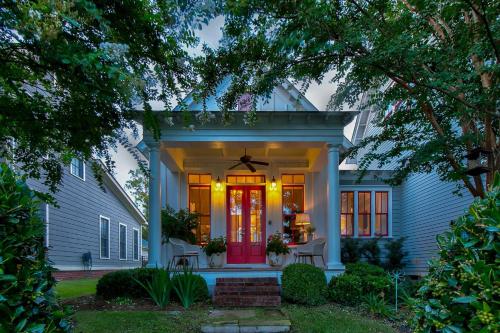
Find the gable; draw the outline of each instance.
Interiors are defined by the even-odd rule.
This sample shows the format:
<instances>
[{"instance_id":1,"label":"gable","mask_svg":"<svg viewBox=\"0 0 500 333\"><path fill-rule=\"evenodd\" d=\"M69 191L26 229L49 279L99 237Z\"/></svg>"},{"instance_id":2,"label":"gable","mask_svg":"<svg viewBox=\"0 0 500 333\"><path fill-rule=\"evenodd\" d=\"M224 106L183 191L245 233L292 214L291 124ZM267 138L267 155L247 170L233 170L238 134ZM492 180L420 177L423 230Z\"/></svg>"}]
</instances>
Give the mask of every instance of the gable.
<instances>
[{"instance_id":1,"label":"gable","mask_svg":"<svg viewBox=\"0 0 500 333\"><path fill-rule=\"evenodd\" d=\"M290 82L287 79L285 82L275 87L269 97L258 97L256 111L318 111L318 109ZM230 78L226 79L217 87L215 95L212 95L207 98L206 103L207 111L221 111L217 103L217 99L222 96L229 87L230 83ZM190 92L183 101L187 106L189 111L203 111L203 103L200 101L195 101L191 93ZM179 111L178 106L173 111Z\"/></svg>"}]
</instances>

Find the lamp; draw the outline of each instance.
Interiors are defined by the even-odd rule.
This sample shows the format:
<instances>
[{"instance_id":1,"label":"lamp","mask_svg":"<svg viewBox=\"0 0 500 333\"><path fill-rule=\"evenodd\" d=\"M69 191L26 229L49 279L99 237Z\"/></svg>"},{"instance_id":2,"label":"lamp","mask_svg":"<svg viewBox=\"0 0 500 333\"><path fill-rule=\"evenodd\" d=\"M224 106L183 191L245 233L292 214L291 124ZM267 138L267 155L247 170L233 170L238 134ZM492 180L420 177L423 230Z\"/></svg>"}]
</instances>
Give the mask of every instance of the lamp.
<instances>
[{"instance_id":1,"label":"lamp","mask_svg":"<svg viewBox=\"0 0 500 333\"><path fill-rule=\"evenodd\" d=\"M274 175L271 181L270 190L272 191L276 191L277 189L277 183L275 178Z\"/></svg>"},{"instance_id":2,"label":"lamp","mask_svg":"<svg viewBox=\"0 0 500 333\"><path fill-rule=\"evenodd\" d=\"M481 147L477 147L473 149L465 156L468 160L468 169L466 172L468 175L475 176L490 172L491 170L488 165L488 159L493 151L485 149Z\"/></svg>"},{"instance_id":3,"label":"lamp","mask_svg":"<svg viewBox=\"0 0 500 333\"><path fill-rule=\"evenodd\" d=\"M215 188L216 191L222 191L222 184L219 176L218 176L216 181Z\"/></svg>"},{"instance_id":4,"label":"lamp","mask_svg":"<svg viewBox=\"0 0 500 333\"><path fill-rule=\"evenodd\" d=\"M296 214L295 225L298 225L303 226L311 224L310 221L310 217L308 213L298 213Z\"/></svg>"}]
</instances>

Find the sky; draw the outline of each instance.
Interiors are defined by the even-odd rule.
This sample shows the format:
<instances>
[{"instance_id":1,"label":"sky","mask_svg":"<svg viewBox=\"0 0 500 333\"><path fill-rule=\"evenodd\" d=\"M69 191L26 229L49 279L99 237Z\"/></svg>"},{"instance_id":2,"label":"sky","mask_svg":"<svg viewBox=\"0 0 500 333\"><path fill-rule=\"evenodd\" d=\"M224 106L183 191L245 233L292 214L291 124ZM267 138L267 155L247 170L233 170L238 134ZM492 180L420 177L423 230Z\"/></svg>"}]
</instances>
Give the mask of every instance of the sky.
<instances>
[{"instance_id":1,"label":"sky","mask_svg":"<svg viewBox=\"0 0 500 333\"><path fill-rule=\"evenodd\" d=\"M332 94L336 91L336 87L335 83L330 82L333 76L333 72L326 74L323 80L320 84L313 82L306 92L305 96L318 110L325 110ZM187 50L194 55L201 53L201 48L204 42L211 47L216 48L222 36L221 28L224 22L223 16L219 16L204 26L202 30L195 31L200 40L199 45L195 48ZM132 156L123 146L119 145L118 149L112 152L112 156L117 165L114 171L115 177L123 188L126 182L129 178L128 172L137 168L137 163ZM344 134L350 140L354 127L355 120L345 127ZM141 130L139 140L129 137L131 144L137 144L142 136Z\"/></svg>"}]
</instances>

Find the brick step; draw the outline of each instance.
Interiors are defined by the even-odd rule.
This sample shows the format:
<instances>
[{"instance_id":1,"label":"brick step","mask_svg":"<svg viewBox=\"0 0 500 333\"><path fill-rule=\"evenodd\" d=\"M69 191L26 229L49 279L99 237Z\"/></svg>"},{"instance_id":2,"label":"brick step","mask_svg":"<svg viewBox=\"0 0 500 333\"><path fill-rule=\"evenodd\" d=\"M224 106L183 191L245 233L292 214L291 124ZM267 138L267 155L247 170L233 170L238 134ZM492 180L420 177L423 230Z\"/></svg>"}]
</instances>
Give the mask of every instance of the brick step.
<instances>
[{"instance_id":1,"label":"brick step","mask_svg":"<svg viewBox=\"0 0 500 333\"><path fill-rule=\"evenodd\" d=\"M281 302L281 296L262 296L240 295L215 295L213 301L216 306L225 307L276 307L280 306Z\"/></svg>"},{"instance_id":2,"label":"brick step","mask_svg":"<svg viewBox=\"0 0 500 333\"><path fill-rule=\"evenodd\" d=\"M225 285L221 286L220 285L216 285L217 290L229 292L242 291L257 292L255 293L262 292L271 292L275 291L279 292L281 288L277 285L263 285L257 286L253 285L235 286L237 285L229 286Z\"/></svg>"},{"instance_id":3,"label":"brick step","mask_svg":"<svg viewBox=\"0 0 500 333\"><path fill-rule=\"evenodd\" d=\"M229 295L237 295L264 296L280 296L280 290L258 291L259 292L254 291L242 290L228 291L216 289L214 292L215 297L216 296Z\"/></svg>"},{"instance_id":4,"label":"brick step","mask_svg":"<svg viewBox=\"0 0 500 333\"><path fill-rule=\"evenodd\" d=\"M257 278L216 278L216 284L249 284L247 283L256 284L278 284L278 282L277 278L269 277L261 277Z\"/></svg>"}]
</instances>

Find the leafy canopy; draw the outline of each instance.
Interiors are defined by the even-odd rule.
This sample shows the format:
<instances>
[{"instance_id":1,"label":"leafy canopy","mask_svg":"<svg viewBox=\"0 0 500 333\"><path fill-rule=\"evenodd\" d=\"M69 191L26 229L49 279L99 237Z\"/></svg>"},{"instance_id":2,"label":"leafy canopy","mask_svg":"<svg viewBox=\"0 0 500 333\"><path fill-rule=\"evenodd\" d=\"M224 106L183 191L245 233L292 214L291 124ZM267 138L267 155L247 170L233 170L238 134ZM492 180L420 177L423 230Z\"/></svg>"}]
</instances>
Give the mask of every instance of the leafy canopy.
<instances>
[{"instance_id":1,"label":"leafy canopy","mask_svg":"<svg viewBox=\"0 0 500 333\"><path fill-rule=\"evenodd\" d=\"M232 78L231 89L220 99L224 110L233 108L239 95L247 92L255 96L268 95L275 86L287 78L293 78L305 91L312 82L321 82L329 72L335 73L332 81L339 85L328 106L334 111L346 104L353 108L361 99L361 109L375 109L380 132L364 140L349 153L354 157L361 148L369 149L360 162L361 170L369 169L377 160L380 166L395 163L392 183L399 183L412 173L437 171L442 180L455 181L465 187L475 196L484 196L484 187L479 176L471 178L466 175L468 165L464 155L477 146L493 151L487 162L491 170L498 170L500 165L498 96L500 87L498 83L500 27L498 23L498 3L491 0L412 0L282 1L238 1L228 0L221 6L225 16L224 38L219 48L215 50L205 46L206 57L200 69L205 91L212 93L215 86L230 74ZM384 117L384 112L390 104L403 102L403 106L389 117ZM391 148L382 150L381 146Z\"/></svg>"},{"instance_id":2,"label":"leafy canopy","mask_svg":"<svg viewBox=\"0 0 500 333\"><path fill-rule=\"evenodd\" d=\"M158 125L152 116L150 101L164 102L166 112L172 109L172 103L195 81L186 49L196 44L197 40L191 27L210 15L210 7L193 0L121 1L94 1L90 0L72 1L2 1L0 13L0 112L0 156L19 164L30 177L39 178L46 174L46 182L53 191L61 179L61 167L76 155L88 159L94 157L106 159L108 168L113 166L109 153L118 138L126 140L123 128L130 128L136 133L133 117L134 110L142 104L146 128L158 136Z\"/></svg>"}]
</instances>

